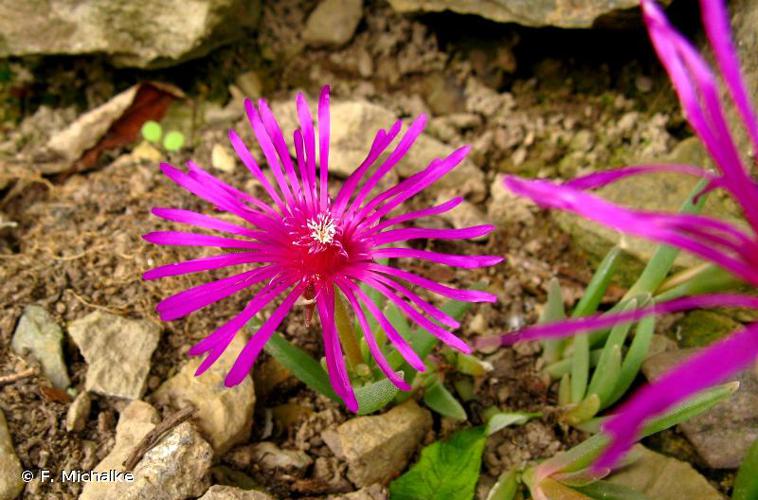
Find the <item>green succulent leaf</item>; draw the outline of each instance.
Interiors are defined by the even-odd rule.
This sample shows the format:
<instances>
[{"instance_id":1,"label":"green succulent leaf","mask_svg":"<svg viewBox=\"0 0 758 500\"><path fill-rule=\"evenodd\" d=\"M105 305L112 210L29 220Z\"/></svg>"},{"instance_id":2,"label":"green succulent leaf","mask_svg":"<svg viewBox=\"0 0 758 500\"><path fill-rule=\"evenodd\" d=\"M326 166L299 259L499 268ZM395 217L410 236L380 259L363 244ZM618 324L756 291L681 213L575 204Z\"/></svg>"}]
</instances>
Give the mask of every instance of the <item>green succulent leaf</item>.
<instances>
[{"instance_id":1,"label":"green succulent leaf","mask_svg":"<svg viewBox=\"0 0 758 500\"><path fill-rule=\"evenodd\" d=\"M270 355L276 359L296 377L312 389L319 393L324 395L337 402L341 401L332 388L328 375L320 363L303 350L293 345L278 333L275 333L267 343L264 349Z\"/></svg>"},{"instance_id":2,"label":"green succulent leaf","mask_svg":"<svg viewBox=\"0 0 758 500\"><path fill-rule=\"evenodd\" d=\"M465 410L455 397L450 393L441 381L435 379L425 390L423 398L424 403L431 409L444 416L457 420L466 420L467 416Z\"/></svg>"},{"instance_id":3,"label":"green succulent leaf","mask_svg":"<svg viewBox=\"0 0 758 500\"><path fill-rule=\"evenodd\" d=\"M514 500L519 489L518 476L517 470L514 469L501 473L497 481L488 494L485 500Z\"/></svg>"},{"instance_id":4,"label":"green succulent leaf","mask_svg":"<svg viewBox=\"0 0 758 500\"><path fill-rule=\"evenodd\" d=\"M500 412L492 415L488 420L485 428L486 430L486 435L489 436L511 425L522 425L534 418L542 417L542 413L516 412Z\"/></svg>"},{"instance_id":5,"label":"green succulent leaf","mask_svg":"<svg viewBox=\"0 0 758 500\"><path fill-rule=\"evenodd\" d=\"M398 395L399 389L388 379L383 379L378 381L355 389L355 393L359 406L358 415L365 415L373 413L383 408L391 402Z\"/></svg>"},{"instance_id":6,"label":"green succulent leaf","mask_svg":"<svg viewBox=\"0 0 758 500\"><path fill-rule=\"evenodd\" d=\"M758 498L758 439L753 442L749 449L739 469L734 483L734 487L732 495L732 500L753 500Z\"/></svg>"},{"instance_id":7,"label":"green succulent leaf","mask_svg":"<svg viewBox=\"0 0 758 500\"><path fill-rule=\"evenodd\" d=\"M171 131L166 134L163 140L163 146L167 151L174 152L179 151L183 146L185 142L185 137L181 132L177 131Z\"/></svg>"},{"instance_id":8,"label":"green succulent leaf","mask_svg":"<svg viewBox=\"0 0 758 500\"><path fill-rule=\"evenodd\" d=\"M425 500L435 498L445 498L465 500L473 499L481 465L481 459L486 440L485 428L481 426L457 431L448 441L438 441L424 448L418 462L408 471L390 484L389 491L391 500Z\"/></svg>"},{"instance_id":9,"label":"green succulent leaf","mask_svg":"<svg viewBox=\"0 0 758 500\"><path fill-rule=\"evenodd\" d=\"M564 307L562 291L558 279L552 278L548 285L547 301L540 317L539 323L547 323L556 322L565 319L566 316ZM560 360L565 344L565 339L547 339L542 342L543 348L542 356L546 363L554 363Z\"/></svg>"},{"instance_id":10,"label":"green succulent leaf","mask_svg":"<svg viewBox=\"0 0 758 500\"><path fill-rule=\"evenodd\" d=\"M162 135L162 129L161 125L157 122L152 120L147 120L143 125L141 129L141 134L144 139L149 142L158 144Z\"/></svg>"},{"instance_id":11,"label":"green succulent leaf","mask_svg":"<svg viewBox=\"0 0 758 500\"><path fill-rule=\"evenodd\" d=\"M597 481L575 489L593 499L624 500L650 500L649 497L626 486L603 480Z\"/></svg>"}]
</instances>

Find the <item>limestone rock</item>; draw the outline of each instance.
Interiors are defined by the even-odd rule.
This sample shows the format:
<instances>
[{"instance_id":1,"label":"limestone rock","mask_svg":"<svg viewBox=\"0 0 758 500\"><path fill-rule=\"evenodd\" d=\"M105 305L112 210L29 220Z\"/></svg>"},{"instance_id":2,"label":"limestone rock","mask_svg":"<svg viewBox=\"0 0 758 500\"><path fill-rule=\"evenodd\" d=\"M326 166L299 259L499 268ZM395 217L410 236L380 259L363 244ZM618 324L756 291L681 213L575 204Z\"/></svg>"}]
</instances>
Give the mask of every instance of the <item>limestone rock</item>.
<instances>
[{"instance_id":1,"label":"limestone rock","mask_svg":"<svg viewBox=\"0 0 758 500\"><path fill-rule=\"evenodd\" d=\"M142 320L132 320L97 310L83 318L73 321L69 326L69 333L81 351L88 364L85 386L86 390L110 396L132 399L139 399L144 393L152 354L158 344L160 333L159 328L152 323Z\"/></svg>"},{"instance_id":2,"label":"limestone rock","mask_svg":"<svg viewBox=\"0 0 758 500\"><path fill-rule=\"evenodd\" d=\"M367 156L376 133L380 129L388 130L397 119L394 113L378 105L362 100L347 100L331 102L330 165L330 173L345 177L352 173ZM486 194L484 175L470 160L465 159L458 167L434 184L432 188L458 195L468 195L474 202L483 199ZM427 167L433 159L447 157L455 148L429 136L422 134L394 169L402 177L407 177ZM289 137L294 129L299 127L295 107L290 100L272 103L272 108L280 124L285 136ZM311 112L316 116L314 107ZM386 157L388 152L379 159ZM388 151L393 151L391 145Z\"/></svg>"},{"instance_id":3,"label":"limestone rock","mask_svg":"<svg viewBox=\"0 0 758 500\"><path fill-rule=\"evenodd\" d=\"M501 226L507 226L513 224L519 224L528 225L534 223L535 217L532 211L536 210L536 206L532 201L527 198L518 196L506 188L503 183L505 176L504 174L497 174L490 188L491 200L488 205L488 216L492 222Z\"/></svg>"},{"instance_id":4,"label":"limestone rock","mask_svg":"<svg viewBox=\"0 0 758 500\"><path fill-rule=\"evenodd\" d=\"M729 380L739 381L740 387L729 399L720 403L706 412L685 421L679 427L709 467L718 469L723 468L738 468L751 444L758 438L758 376L753 370L747 370ZM661 353L651 357L644 362L642 369L645 376L650 380L654 380L668 370L696 353L698 349L683 349L675 351Z\"/></svg>"},{"instance_id":5,"label":"limestone rock","mask_svg":"<svg viewBox=\"0 0 758 500\"><path fill-rule=\"evenodd\" d=\"M212 485L208 490L199 500L274 500L274 498L266 493L256 490L246 490L230 486Z\"/></svg>"},{"instance_id":6,"label":"limestone rock","mask_svg":"<svg viewBox=\"0 0 758 500\"><path fill-rule=\"evenodd\" d=\"M144 456L136 466L133 472L134 480L130 482L92 482L85 485L79 500L93 500L117 498L122 500L173 499L181 499L200 496L207 488L207 475L213 456L212 448L200 435L190 422L185 422L170 431L151 449ZM143 437L153 429L159 420L157 412L148 404L141 401L133 401L122 411L116 431L116 442L112 451L96 466L95 470L100 471L116 470L123 471L123 463Z\"/></svg>"},{"instance_id":7,"label":"limestone rock","mask_svg":"<svg viewBox=\"0 0 758 500\"><path fill-rule=\"evenodd\" d=\"M689 464L654 452L640 445L635 445L632 451L641 455L636 461L629 465L620 469L607 478L610 482L623 485L643 494L648 498L659 500L678 500L686 498L702 500L723 500L722 495L702 476Z\"/></svg>"},{"instance_id":8,"label":"limestone rock","mask_svg":"<svg viewBox=\"0 0 758 500\"><path fill-rule=\"evenodd\" d=\"M323 432L323 439L335 455L344 458L348 464L348 478L358 486L367 486L377 482L385 482L404 469L425 434L431 429L432 419L429 411L418 406L412 399L383 414L375 416L356 417L338 426L336 430Z\"/></svg>"},{"instance_id":9,"label":"limestone rock","mask_svg":"<svg viewBox=\"0 0 758 500\"><path fill-rule=\"evenodd\" d=\"M18 354L23 355L30 353L41 365L43 374L52 382L53 386L59 389L65 389L71 384L68 376L66 366L63 359L62 346L63 333L61 328L57 325L44 308L36 305L31 305L26 307L15 331L11 344L12 350Z\"/></svg>"},{"instance_id":10,"label":"limestone rock","mask_svg":"<svg viewBox=\"0 0 758 500\"><path fill-rule=\"evenodd\" d=\"M3 412L0 408L0 498L5 499L11 499L15 498L20 494L24 487L24 483L21 477L22 469L21 464L14 450L13 445L7 426L7 423Z\"/></svg>"},{"instance_id":11,"label":"limestone rock","mask_svg":"<svg viewBox=\"0 0 758 500\"><path fill-rule=\"evenodd\" d=\"M86 424L91 408L91 398L88 392L84 391L79 394L74 400L68 410L66 417L66 429L70 432L74 431L78 432L83 430Z\"/></svg>"},{"instance_id":12,"label":"limestone rock","mask_svg":"<svg viewBox=\"0 0 758 500\"><path fill-rule=\"evenodd\" d=\"M80 2L76 0L33 0L21 2L13 0L0 0L0 57L15 56L65 54L69 55L103 53L110 56L112 62L120 66L145 67L159 67L171 65L187 59L204 55L214 48L242 36L246 30L257 25L261 7L259 0L168 0L159 2L123 0L103 2Z\"/></svg>"},{"instance_id":13,"label":"limestone rock","mask_svg":"<svg viewBox=\"0 0 758 500\"><path fill-rule=\"evenodd\" d=\"M203 375L196 377L194 374L202 360L198 358L190 359L177 374L162 385L154 395L156 401L179 408L191 404L198 409L194 419L201 431L206 435L218 455L223 454L236 444L244 441L250 436L253 412L256 399L252 377L248 376L237 386L229 388L224 385L224 379L231 368L237 355L245 345L246 339L241 333L234 339L225 352Z\"/></svg>"},{"instance_id":14,"label":"limestone rock","mask_svg":"<svg viewBox=\"0 0 758 500\"><path fill-rule=\"evenodd\" d=\"M277 470L292 471L301 470L310 466L313 462L309 455L299 450L289 450L279 448L276 444L269 442L261 442L252 445L250 450L252 456L253 462L259 465L265 470Z\"/></svg>"},{"instance_id":15,"label":"limestone rock","mask_svg":"<svg viewBox=\"0 0 758 500\"><path fill-rule=\"evenodd\" d=\"M353 35L358 24L362 17L362 0L322 0L308 18L302 35L305 42L314 46L339 46L348 42Z\"/></svg>"},{"instance_id":16,"label":"limestone rock","mask_svg":"<svg viewBox=\"0 0 758 500\"><path fill-rule=\"evenodd\" d=\"M553 0L494 0L482 1L460 0L388 0L393 8L400 12L436 12L448 10L461 14L474 14L495 22L508 23L516 23L526 26L535 27L552 26L564 28L588 28L593 26L597 20L603 16L616 13L620 10L638 7L638 0L588 0L565 2L557 2Z\"/></svg>"},{"instance_id":17,"label":"limestone rock","mask_svg":"<svg viewBox=\"0 0 758 500\"><path fill-rule=\"evenodd\" d=\"M441 218L457 229L480 225L489 224L491 220L475 205L465 200L453 209L440 215ZM436 203L443 203L449 199L446 195L438 199ZM483 236L472 240L485 240L489 236Z\"/></svg>"}]
</instances>

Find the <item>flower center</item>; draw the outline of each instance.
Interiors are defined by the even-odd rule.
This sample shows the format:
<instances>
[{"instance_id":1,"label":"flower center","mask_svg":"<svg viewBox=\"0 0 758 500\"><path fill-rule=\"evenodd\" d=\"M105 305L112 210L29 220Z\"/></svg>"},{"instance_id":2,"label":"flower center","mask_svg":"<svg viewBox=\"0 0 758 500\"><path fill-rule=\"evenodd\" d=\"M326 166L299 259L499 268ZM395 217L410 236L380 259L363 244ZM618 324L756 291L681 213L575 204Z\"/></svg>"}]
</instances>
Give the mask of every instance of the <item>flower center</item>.
<instances>
[{"instance_id":1,"label":"flower center","mask_svg":"<svg viewBox=\"0 0 758 500\"><path fill-rule=\"evenodd\" d=\"M319 215L307 221L307 226L310 231L310 238L319 244L324 245L332 244L337 230L333 217L328 213L320 213Z\"/></svg>"}]
</instances>

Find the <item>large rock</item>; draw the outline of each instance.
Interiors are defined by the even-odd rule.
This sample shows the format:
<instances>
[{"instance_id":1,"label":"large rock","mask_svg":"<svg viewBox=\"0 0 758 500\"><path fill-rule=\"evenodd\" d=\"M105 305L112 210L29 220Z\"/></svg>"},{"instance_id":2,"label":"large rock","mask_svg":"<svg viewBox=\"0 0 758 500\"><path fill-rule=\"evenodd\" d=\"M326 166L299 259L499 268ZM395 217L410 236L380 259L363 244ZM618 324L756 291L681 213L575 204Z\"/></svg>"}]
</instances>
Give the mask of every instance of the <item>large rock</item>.
<instances>
[{"instance_id":1,"label":"large rock","mask_svg":"<svg viewBox=\"0 0 758 500\"><path fill-rule=\"evenodd\" d=\"M340 101L331 102L331 118L329 167L331 173L344 177L352 173L367 156L376 133L380 129L388 130L397 119L394 113L378 105L362 100L354 100ZM468 195L475 201L480 201L486 194L484 175L468 158L457 167L436 183L433 188L459 195ZM427 167L432 160L449 155L455 149L423 133L395 168L396 172L402 177L407 177ZM299 127L296 110L292 100L272 103L272 108L286 137L291 137L293 130ZM311 109L315 117L315 108ZM391 145L387 151L393 151ZM388 153L379 159L386 157Z\"/></svg>"},{"instance_id":2,"label":"large rock","mask_svg":"<svg viewBox=\"0 0 758 500\"><path fill-rule=\"evenodd\" d=\"M274 500L274 498L266 493L256 490L246 490L230 486L216 485L212 485L208 490L199 500Z\"/></svg>"},{"instance_id":3,"label":"large rock","mask_svg":"<svg viewBox=\"0 0 758 500\"><path fill-rule=\"evenodd\" d=\"M727 400L720 403L708 411L690 419L679 425L680 429L694 446L707 465L712 468L735 468L739 466L752 443L758 438L758 375L752 370L748 370L730 379L739 382L740 386L736 393ZM644 362L642 371L649 380L654 380L670 369L696 353L698 349L684 349L675 351L661 353L651 357Z\"/></svg>"},{"instance_id":4,"label":"large rock","mask_svg":"<svg viewBox=\"0 0 758 500\"><path fill-rule=\"evenodd\" d=\"M607 479L612 483L623 485L643 494L648 498L658 500L674 500L687 499L710 500L721 500L725 498L702 476L689 464L654 452L640 445L635 445L632 452L640 455L638 459L631 464L616 471Z\"/></svg>"},{"instance_id":5,"label":"large rock","mask_svg":"<svg viewBox=\"0 0 758 500\"><path fill-rule=\"evenodd\" d=\"M0 499L11 499L15 498L20 494L24 487L24 483L21 478L22 468L19 460L15 452L3 411L0 408Z\"/></svg>"},{"instance_id":6,"label":"large rock","mask_svg":"<svg viewBox=\"0 0 758 500\"><path fill-rule=\"evenodd\" d=\"M252 377L246 376L243 382L231 388L224 386L224 379L231 368L237 355L245 345L246 339L244 335L238 334L221 357L201 376L196 377L195 372L203 359L194 358L187 362L179 372L160 387L154 395L156 401L179 408L191 404L197 409L194 419L201 431L206 435L218 455L223 454L233 446L248 439L251 431L252 419L256 397Z\"/></svg>"},{"instance_id":7,"label":"large rock","mask_svg":"<svg viewBox=\"0 0 758 500\"><path fill-rule=\"evenodd\" d=\"M338 426L336 430L323 432L323 439L335 455L345 459L348 464L348 478L357 485L363 487L379 482L384 483L404 469L426 433L431 429L432 419L429 411L418 406L413 399L381 415L354 418Z\"/></svg>"},{"instance_id":8,"label":"large rock","mask_svg":"<svg viewBox=\"0 0 758 500\"><path fill-rule=\"evenodd\" d=\"M302 35L305 42L315 46L341 46L349 41L362 17L362 0L323 0L310 15L307 20L305 29Z\"/></svg>"},{"instance_id":9,"label":"large rock","mask_svg":"<svg viewBox=\"0 0 758 500\"><path fill-rule=\"evenodd\" d=\"M400 12L436 12L448 10L463 14L474 14L493 21L505 23L512 22L531 27L553 26L564 28L591 28L597 19L603 16L616 13L621 10L635 8L639 5L639 0L591 0L569 1L543 0L492 0L482 1L460 0L388 0L393 8Z\"/></svg>"},{"instance_id":10,"label":"large rock","mask_svg":"<svg viewBox=\"0 0 758 500\"><path fill-rule=\"evenodd\" d=\"M69 326L69 333L81 351L88 364L85 386L86 390L96 392L104 395L138 400L144 393L152 354L158 344L160 331L156 325L144 320L132 320L97 310L83 318L73 321Z\"/></svg>"},{"instance_id":11,"label":"large rock","mask_svg":"<svg viewBox=\"0 0 758 500\"><path fill-rule=\"evenodd\" d=\"M18 354L23 355L30 354L40 363L43 373L57 389L65 389L71 384L63 358L62 347L63 332L59 325L55 323L45 309L36 305L31 305L26 307L15 331L11 344L12 350Z\"/></svg>"},{"instance_id":12,"label":"large rock","mask_svg":"<svg viewBox=\"0 0 758 500\"><path fill-rule=\"evenodd\" d=\"M70 0L0 0L0 57L14 56L64 54L70 55L103 53L109 55L113 63L121 66L150 67L168 66L190 58L201 56L218 46L238 38L257 24L261 7L260 0L167 0L158 2L141 0L114 0L105 2Z\"/></svg>"},{"instance_id":13,"label":"large rock","mask_svg":"<svg viewBox=\"0 0 758 500\"><path fill-rule=\"evenodd\" d=\"M118 482L90 482L85 485L79 500L103 500L117 498L121 500L172 499L181 499L201 496L208 486L207 474L213 457L213 452L210 446L200 435L191 422L184 422L170 431L151 449L147 452L133 470L133 480ZM148 404L141 401L134 401L122 411L116 431L116 440L113 450L95 467L95 471L124 471L123 463L130 455L135 447L155 426L159 420L157 412Z\"/></svg>"}]
</instances>

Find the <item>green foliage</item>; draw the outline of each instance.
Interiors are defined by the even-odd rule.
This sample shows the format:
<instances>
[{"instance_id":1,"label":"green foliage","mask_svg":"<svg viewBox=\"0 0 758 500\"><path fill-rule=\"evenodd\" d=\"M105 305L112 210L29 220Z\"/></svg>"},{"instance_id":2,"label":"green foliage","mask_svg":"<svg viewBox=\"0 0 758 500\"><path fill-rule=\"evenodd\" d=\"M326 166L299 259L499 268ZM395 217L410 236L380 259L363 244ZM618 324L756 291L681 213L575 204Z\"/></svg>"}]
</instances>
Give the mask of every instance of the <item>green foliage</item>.
<instances>
[{"instance_id":1,"label":"green foliage","mask_svg":"<svg viewBox=\"0 0 758 500\"><path fill-rule=\"evenodd\" d=\"M425 390L423 398L424 403L431 409L444 416L457 420L466 420L467 416L465 410L457 400L447 389L441 381L435 377Z\"/></svg>"},{"instance_id":2,"label":"green foliage","mask_svg":"<svg viewBox=\"0 0 758 500\"><path fill-rule=\"evenodd\" d=\"M144 139L149 142L158 144L163 133L161 125L157 122L152 120L147 120L143 125L141 129L141 133Z\"/></svg>"},{"instance_id":3,"label":"green foliage","mask_svg":"<svg viewBox=\"0 0 758 500\"><path fill-rule=\"evenodd\" d=\"M391 483L389 490L391 500L473 499L478 479L482 455L486 440L485 428L481 426L457 431L449 440L435 442L423 449L419 461L410 470Z\"/></svg>"},{"instance_id":4,"label":"green foliage","mask_svg":"<svg viewBox=\"0 0 758 500\"><path fill-rule=\"evenodd\" d=\"M276 332L266 344L265 351L270 355L275 358L286 368L291 371L293 375L304 383L310 388L326 396L335 401L340 401L333 389L330 382L328 375L320 363L300 348L295 346L282 337L282 336Z\"/></svg>"},{"instance_id":5,"label":"green foliage","mask_svg":"<svg viewBox=\"0 0 758 500\"><path fill-rule=\"evenodd\" d=\"M736 477L732 496L732 500L753 500L758 498L758 438L753 443L749 449L739 469Z\"/></svg>"},{"instance_id":6,"label":"green foliage","mask_svg":"<svg viewBox=\"0 0 758 500\"><path fill-rule=\"evenodd\" d=\"M179 151L182 147L184 145L185 139L184 135L178 131L170 131L165 135L163 142L163 146L167 151L174 152Z\"/></svg>"}]
</instances>

